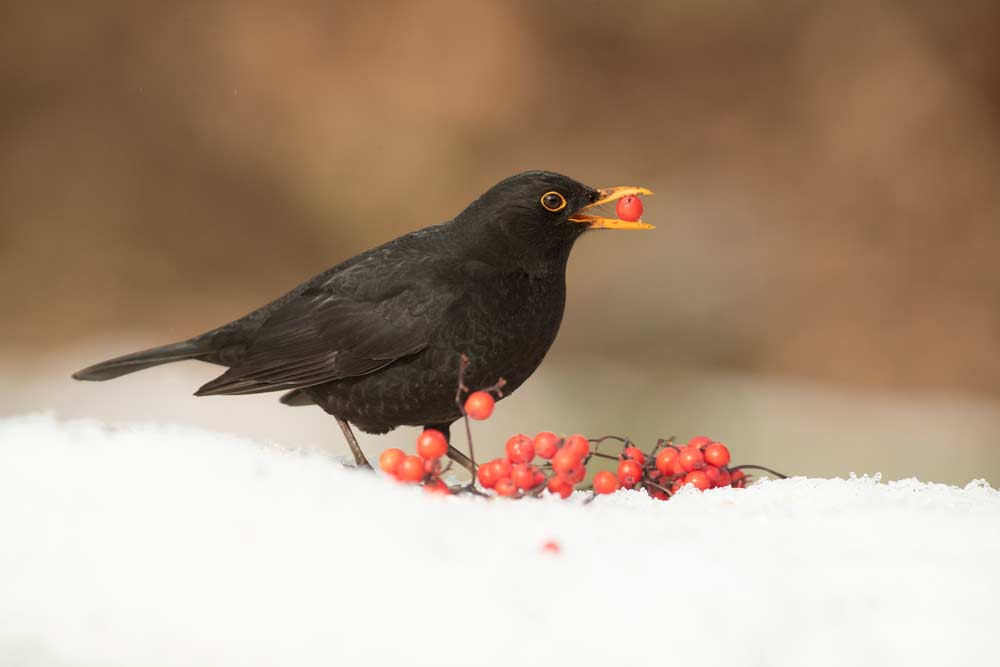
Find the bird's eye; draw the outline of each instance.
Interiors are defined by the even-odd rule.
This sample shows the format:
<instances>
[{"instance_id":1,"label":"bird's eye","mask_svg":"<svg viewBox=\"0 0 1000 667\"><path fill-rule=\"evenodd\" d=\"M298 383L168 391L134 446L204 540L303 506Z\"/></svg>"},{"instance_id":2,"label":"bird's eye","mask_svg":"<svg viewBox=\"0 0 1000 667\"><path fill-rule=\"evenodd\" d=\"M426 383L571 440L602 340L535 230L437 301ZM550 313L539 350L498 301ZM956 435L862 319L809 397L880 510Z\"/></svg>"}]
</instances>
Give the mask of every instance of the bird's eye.
<instances>
[{"instance_id":1,"label":"bird's eye","mask_svg":"<svg viewBox=\"0 0 1000 667\"><path fill-rule=\"evenodd\" d=\"M540 200L543 207L549 211L556 212L561 210L566 207L567 203L564 197L561 194L551 191L544 194Z\"/></svg>"}]
</instances>

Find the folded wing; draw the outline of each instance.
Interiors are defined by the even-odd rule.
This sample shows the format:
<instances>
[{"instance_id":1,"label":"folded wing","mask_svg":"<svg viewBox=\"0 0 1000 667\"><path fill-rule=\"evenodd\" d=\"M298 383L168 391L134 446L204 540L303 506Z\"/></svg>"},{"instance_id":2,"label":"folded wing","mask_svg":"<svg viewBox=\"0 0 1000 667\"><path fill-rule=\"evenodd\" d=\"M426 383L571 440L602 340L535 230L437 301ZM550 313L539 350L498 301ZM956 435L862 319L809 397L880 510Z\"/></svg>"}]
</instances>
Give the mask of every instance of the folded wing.
<instances>
[{"instance_id":1,"label":"folded wing","mask_svg":"<svg viewBox=\"0 0 1000 667\"><path fill-rule=\"evenodd\" d=\"M346 271L307 289L272 313L254 334L242 359L222 375L199 389L195 395L248 394L304 388L340 379L372 373L398 360L425 350L453 298L447 291L419 279L421 266L410 266L404 271L382 271L380 275L367 275L365 270Z\"/></svg>"}]
</instances>

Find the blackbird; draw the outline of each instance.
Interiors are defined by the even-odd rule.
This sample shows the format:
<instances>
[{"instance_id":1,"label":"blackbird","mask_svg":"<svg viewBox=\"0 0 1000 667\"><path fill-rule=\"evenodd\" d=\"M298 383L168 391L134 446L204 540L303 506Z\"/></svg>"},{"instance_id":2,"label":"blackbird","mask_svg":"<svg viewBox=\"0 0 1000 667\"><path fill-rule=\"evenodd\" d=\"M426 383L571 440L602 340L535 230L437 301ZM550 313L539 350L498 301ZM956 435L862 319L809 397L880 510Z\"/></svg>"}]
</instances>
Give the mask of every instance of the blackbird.
<instances>
[{"instance_id":1,"label":"blackbird","mask_svg":"<svg viewBox=\"0 0 1000 667\"><path fill-rule=\"evenodd\" d=\"M651 229L651 225L593 215L593 207L630 195L653 193L638 187L591 188L568 177L548 171L528 171L497 183L450 221L409 233L340 263L244 317L184 341L126 355L90 366L72 375L77 380L103 381L165 363L193 359L228 367L226 371L194 392L198 396L252 394L285 390L281 401L289 406L317 405L337 419L359 467L368 464L348 424L369 433L382 434L402 425L436 428L449 437L450 425L462 415L456 401L456 383L461 356L469 357L464 382L473 388L495 383L502 375L506 395L518 388L537 368L556 337L564 313L566 263L575 241L589 229ZM449 445L449 456L470 468L469 459Z\"/></svg>"}]
</instances>

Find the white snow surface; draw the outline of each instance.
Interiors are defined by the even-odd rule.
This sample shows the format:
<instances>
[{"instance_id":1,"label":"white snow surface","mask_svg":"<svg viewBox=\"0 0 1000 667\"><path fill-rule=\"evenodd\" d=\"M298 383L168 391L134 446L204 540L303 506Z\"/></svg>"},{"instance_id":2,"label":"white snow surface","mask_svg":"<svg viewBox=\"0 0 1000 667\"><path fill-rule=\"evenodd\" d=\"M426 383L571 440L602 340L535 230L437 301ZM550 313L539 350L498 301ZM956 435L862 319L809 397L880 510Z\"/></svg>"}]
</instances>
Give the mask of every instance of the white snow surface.
<instances>
[{"instance_id":1,"label":"white snow surface","mask_svg":"<svg viewBox=\"0 0 1000 667\"><path fill-rule=\"evenodd\" d=\"M96 421L59 421L48 414L0 419L0 666L415 665L924 665L999 664L994 633L1000 622L1000 494L979 480L962 488L907 480L883 484L877 478L764 480L745 490L688 491L665 503L626 490L585 505L583 492L569 500L491 501L465 496L442 499L345 466L325 456L180 426L138 425L111 428ZM559 554L542 551L547 539L559 542Z\"/></svg>"}]
</instances>

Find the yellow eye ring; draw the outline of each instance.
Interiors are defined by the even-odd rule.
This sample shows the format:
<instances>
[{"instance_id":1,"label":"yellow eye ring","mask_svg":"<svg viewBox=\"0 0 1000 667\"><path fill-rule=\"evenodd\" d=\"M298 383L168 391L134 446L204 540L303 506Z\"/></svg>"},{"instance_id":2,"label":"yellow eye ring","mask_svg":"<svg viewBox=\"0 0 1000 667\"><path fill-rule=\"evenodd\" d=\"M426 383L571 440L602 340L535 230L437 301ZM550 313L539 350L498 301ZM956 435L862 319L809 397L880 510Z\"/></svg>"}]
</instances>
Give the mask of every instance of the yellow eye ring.
<instances>
[{"instance_id":1,"label":"yellow eye ring","mask_svg":"<svg viewBox=\"0 0 1000 667\"><path fill-rule=\"evenodd\" d=\"M560 211L566 207L567 203L564 197L556 191L550 191L541 196L540 202L545 209L551 212L556 212Z\"/></svg>"}]
</instances>

